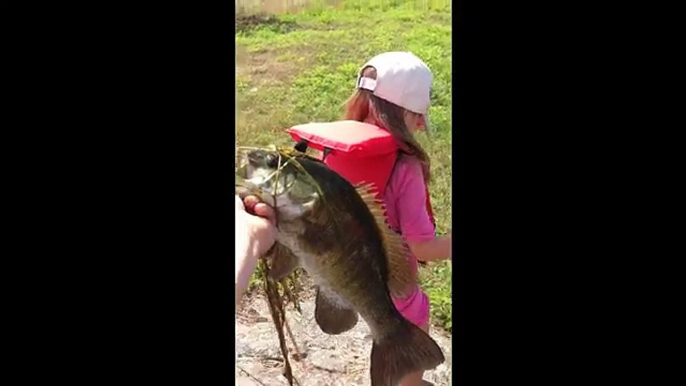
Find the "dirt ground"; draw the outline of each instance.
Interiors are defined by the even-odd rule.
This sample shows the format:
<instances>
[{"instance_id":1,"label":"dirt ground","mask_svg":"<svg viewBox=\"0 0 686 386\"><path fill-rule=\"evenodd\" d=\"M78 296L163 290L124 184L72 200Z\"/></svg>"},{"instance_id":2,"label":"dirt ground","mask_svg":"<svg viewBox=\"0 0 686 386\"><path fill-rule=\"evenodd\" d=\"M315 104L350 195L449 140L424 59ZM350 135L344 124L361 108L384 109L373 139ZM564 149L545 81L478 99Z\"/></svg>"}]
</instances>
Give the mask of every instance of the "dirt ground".
<instances>
[{"instance_id":1,"label":"dirt ground","mask_svg":"<svg viewBox=\"0 0 686 386\"><path fill-rule=\"evenodd\" d=\"M369 360L372 342L368 325L361 319L352 330L336 336L324 334L318 327L314 318L314 301L311 289L305 297L300 299L302 315L290 306L287 311L287 318L300 352L304 358L299 361L295 360L292 355L289 359L293 370L293 374L302 386L336 386L369 385ZM236 317L236 378L238 386L253 386L257 385L274 386L288 385L286 378L282 375L284 366L276 332L264 297L260 294L252 294L245 297ZM436 368L424 374L425 385L447 386L451 384L451 340L448 334L436 328L432 328L430 334L444 352L446 361ZM291 342L287 337L287 344L292 353Z\"/></svg>"}]
</instances>

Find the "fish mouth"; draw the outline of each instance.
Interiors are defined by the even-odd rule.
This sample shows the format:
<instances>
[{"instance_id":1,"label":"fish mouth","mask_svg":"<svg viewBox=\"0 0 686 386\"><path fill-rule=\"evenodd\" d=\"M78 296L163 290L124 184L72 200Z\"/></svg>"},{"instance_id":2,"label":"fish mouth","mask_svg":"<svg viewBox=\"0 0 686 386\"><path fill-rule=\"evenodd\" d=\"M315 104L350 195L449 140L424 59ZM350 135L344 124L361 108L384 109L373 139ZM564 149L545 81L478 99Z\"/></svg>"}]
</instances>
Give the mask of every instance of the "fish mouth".
<instances>
[{"instance_id":1,"label":"fish mouth","mask_svg":"<svg viewBox=\"0 0 686 386\"><path fill-rule=\"evenodd\" d=\"M248 164L254 167L263 167L273 169L279 169L279 157L273 152L262 150L253 150L247 154Z\"/></svg>"},{"instance_id":2,"label":"fish mouth","mask_svg":"<svg viewBox=\"0 0 686 386\"><path fill-rule=\"evenodd\" d=\"M288 190L288 185L285 181L283 168L284 162L279 165L280 157L272 151L260 150L250 151L242 160L236 172L236 182L235 191L238 196L243 199L247 196L252 195L259 197L264 202L275 207L277 202L276 198L281 195L286 194Z\"/></svg>"},{"instance_id":3,"label":"fish mouth","mask_svg":"<svg viewBox=\"0 0 686 386\"><path fill-rule=\"evenodd\" d=\"M280 218L295 218L310 210L317 201L318 196L314 191L310 191L309 185L303 182L298 170L297 161L286 155L282 154L278 151L271 150L255 149L243 154L236 170L236 177L235 192L241 198L251 195L256 196L263 202L278 210Z\"/></svg>"},{"instance_id":4,"label":"fish mouth","mask_svg":"<svg viewBox=\"0 0 686 386\"><path fill-rule=\"evenodd\" d=\"M262 176L257 176L251 179L241 179L241 182L237 181L235 188L235 194L244 199L248 196L256 196L261 199L261 201L271 206L275 206L276 202L276 195L269 189L261 188L265 180Z\"/></svg>"}]
</instances>

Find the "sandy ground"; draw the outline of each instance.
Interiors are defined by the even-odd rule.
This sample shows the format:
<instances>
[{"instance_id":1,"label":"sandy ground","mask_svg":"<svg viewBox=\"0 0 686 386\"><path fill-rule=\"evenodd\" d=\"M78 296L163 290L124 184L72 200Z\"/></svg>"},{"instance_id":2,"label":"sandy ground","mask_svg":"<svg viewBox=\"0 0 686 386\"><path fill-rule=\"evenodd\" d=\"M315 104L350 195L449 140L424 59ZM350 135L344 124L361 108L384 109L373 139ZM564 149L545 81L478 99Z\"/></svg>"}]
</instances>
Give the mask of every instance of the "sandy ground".
<instances>
[{"instance_id":1,"label":"sandy ground","mask_svg":"<svg viewBox=\"0 0 686 386\"><path fill-rule=\"evenodd\" d=\"M327 385L336 386L369 385L369 359L372 341L369 328L362 318L352 330L336 336L324 334L318 327L314 318L314 300L311 292L304 298L300 298L302 315L290 306L287 311L287 318L299 350L304 357L298 362L291 355L289 359L293 370L293 374L302 386L320 386ZM236 378L238 386L268 385L266 386L289 385L283 374L284 364L279 347L277 334L272 321L265 298L260 294L252 294L245 297L236 317ZM443 350L446 360L443 364L423 375L427 385L446 386L451 384L451 339L448 334L437 328L431 328L431 336ZM288 337L287 344L292 355L293 348Z\"/></svg>"}]
</instances>

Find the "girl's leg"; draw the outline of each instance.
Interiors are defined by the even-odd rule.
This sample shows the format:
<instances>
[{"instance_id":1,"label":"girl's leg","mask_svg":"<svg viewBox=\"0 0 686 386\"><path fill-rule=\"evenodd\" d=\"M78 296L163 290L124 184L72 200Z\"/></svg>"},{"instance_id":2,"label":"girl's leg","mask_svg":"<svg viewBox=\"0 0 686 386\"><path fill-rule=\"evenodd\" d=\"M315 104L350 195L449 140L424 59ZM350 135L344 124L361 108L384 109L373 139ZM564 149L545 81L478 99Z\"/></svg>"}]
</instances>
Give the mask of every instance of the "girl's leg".
<instances>
[{"instance_id":1,"label":"girl's leg","mask_svg":"<svg viewBox=\"0 0 686 386\"><path fill-rule=\"evenodd\" d=\"M420 372L411 373L405 376L399 384L398 386L423 386L423 377L424 371L418 371ZM430 323L428 319L425 325L419 326L419 327L428 334Z\"/></svg>"}]
</instances>

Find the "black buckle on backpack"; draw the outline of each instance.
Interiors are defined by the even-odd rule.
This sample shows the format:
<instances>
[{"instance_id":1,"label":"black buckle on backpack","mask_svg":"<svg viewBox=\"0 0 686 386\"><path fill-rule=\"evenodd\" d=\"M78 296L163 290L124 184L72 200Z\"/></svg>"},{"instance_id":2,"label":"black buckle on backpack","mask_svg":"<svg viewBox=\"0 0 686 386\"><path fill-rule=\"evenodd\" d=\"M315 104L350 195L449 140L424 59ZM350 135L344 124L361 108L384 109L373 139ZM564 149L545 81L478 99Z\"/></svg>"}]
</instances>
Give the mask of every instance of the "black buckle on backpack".
<instances>
[{"instance_id":1,"label":"black buckle on backpack","mask_svg":"<svg viewBox=\"0 0 686 386\"><path fill-rule=\"evenodd\" d=\"M301 139L294 147L298 152L305 153L308 147L309 143L307 140ZM323 151L323 154L322 161L330 154L332 150L331 148L325 147Z\"/></svg>"},{"instance_id":2,"label":"black buckle on backpack","mask_svg":"<svg viewBox=\"0 0 686 386\"><path fill-rule=\"evenodd\" d=\"M327 156L331 153L332 149L328 148L324 148L322 159L323 162Z\"/></svg>"},{"instance_id":3,"label":"black buckle on backpack","mask_svg":"<svg viewBox=\"0 0 686 386\"><path fill-rule=\"evenodd\" d=\"M308 145L308 141L306 140L301 140L294 146L295 150L296 150L302 153L305 153L307 149Z\"/></svg>"}]
</instances>

